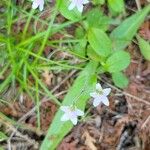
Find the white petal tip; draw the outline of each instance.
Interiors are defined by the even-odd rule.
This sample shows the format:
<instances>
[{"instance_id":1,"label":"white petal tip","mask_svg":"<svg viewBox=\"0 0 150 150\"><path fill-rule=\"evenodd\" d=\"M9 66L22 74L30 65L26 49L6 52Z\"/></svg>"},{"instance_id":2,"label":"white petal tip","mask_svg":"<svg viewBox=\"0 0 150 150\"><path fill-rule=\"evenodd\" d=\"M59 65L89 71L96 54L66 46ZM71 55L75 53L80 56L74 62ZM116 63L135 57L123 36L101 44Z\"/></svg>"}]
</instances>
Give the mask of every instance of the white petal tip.
<instances>
[{"instance_id":1,"label":"white petal tip","mask_svg":"<svg viewBox=\"0 0 150 150\"><path fill-rule=\"evenodd\" d=\"M104 105L109 106L109 101L107 97L103 97L102 102Z\"/></svg>"},{"instance_id":2,"label":"white petal tip","mask_svg":"<svg viewBox=\"0 0 150 150\"><path fill-rule=\"evenodd\" d=\"M73 125L77 125L78 124L73 122L72 121Z\"/></svg>"},{"instance_id":3,"label":"white petal tip","mask_svg":"<svg viewBox=\"0 0 150 150\"><path fill-rule=\"evenodd\" d=\"M104 105L109 106L109 102L106 104Z\"/></svg>"},{"instance_id":4,"label":"white petal tip","mask_svg":"<svg viewBox=\"0 0 150 150\"><path fill-rule=\"evenodd\" d=\"M71 118L71 123L72 121L73 125L77 125L77 120L78 122L77 118Z\"/></svg>"},{"instance_id":5,"label":"white petal tip","mask_svg":"<svg viewBox=\"0 0 150 150\"><path fill-rule=\"evenodd\" d=\"M75 6L75 4L73 3L71 3L68 8L68 10L73 10Z\"/></svg>"},{"instance_id":6,"label":"white petal tip","mask_svg":"<svg viewBox=\"0 0 150 150\"><path fill-rule=\"evenodd\" d=\"M111 88L107 88L103 90L104 94L105 96L106 94L106 96L110 94L111 90Z\"/></svg>"},{"instance_id":7,"label":"white petal tip","mask_svg":"<svg viewBox=\"0 0 150 150\"><path fill-rule=\"evenodd\" d=\"M101 102L100 102L96 100L93 101L93 106L96 107L99 105L100 105Z\"/></svg>"},{"instance_id":8,"label":"white petal tip","mask_svg":"<svg viewBox=\"0 0 150 150\"><path fill-rule=\"evenodd\" d=\"M96 86L96 90L102 90L102 87L100 83L97 83Z\"/></svg>"}]
</instances>

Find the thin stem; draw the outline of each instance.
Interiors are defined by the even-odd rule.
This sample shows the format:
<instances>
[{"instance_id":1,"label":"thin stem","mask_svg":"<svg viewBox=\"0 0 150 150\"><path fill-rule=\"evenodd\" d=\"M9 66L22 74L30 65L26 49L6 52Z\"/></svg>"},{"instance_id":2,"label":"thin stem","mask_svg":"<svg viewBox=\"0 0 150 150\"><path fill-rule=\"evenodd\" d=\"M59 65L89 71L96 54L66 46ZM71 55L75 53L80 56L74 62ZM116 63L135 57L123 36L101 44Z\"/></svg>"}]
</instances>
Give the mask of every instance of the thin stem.
<instances>
[{"instance_id":1,"label":"thin stem","mask_svg":"<svg viewBox=\"0 0 150 150\"><path fill-rule=\"evenodd\" d=\"M37 80L36 81L36 103L37 117L37 121L38 129L40 130L41 125L40 124L40 109L39 96L39 91L38 93L39 89L39 86Z\"/></svg>"},{"instance_id":2,"label":"thin stem","mask_svg":"<svg viewBox=\"0 0 150 150\"><path fill-rule=\"evenodd\" d=\"M30 13L27 21L24 28L22 38L22 42L24 40L29 26L31 20L34 13L34 9L32 9Z\"/></svg>"}]
</instances>

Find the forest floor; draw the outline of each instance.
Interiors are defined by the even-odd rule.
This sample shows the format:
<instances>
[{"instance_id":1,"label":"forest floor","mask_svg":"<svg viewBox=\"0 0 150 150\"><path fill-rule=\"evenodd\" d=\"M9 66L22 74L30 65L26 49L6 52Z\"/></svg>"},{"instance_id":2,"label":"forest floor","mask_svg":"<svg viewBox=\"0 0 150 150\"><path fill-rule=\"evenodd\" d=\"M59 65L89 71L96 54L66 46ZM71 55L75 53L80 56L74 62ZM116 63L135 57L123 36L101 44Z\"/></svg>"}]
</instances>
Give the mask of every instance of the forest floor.
<instances>
[{"instance_id":1,"label":"forest floor","mask_svg":"<svg viewBox=\"0 0 150 150\"><path fill-rule=\"evenodd\" d=\"M86 110L89 109L89 118L84 122L78 123L78 125L73 128L60 144L57 149L60 150L128 150L150 150L150 62L146 61L141 54L136 42L132 42L127 49L131 56L131 63L125 71L125 73L129 79L129 83L128 87L122 90L114 86L109 75L105 74L99 78L99 82L105 87L110 87L112 90L111 94L109 98L110 102L110 107L102 106L98 106L95 110L91 106L91 102L87 103ZM0 112L2 113L0 116L0 131L6 131L10 136L11 142L13 149L21 150L28 149L34 150L39 149L39 147L46 134L46 132L53 119L54 115L57 110L57 106L44 96L40 98L41 105L40 108L40 116L41 128L39 131L36 126L36 120L35 105L27 93L23 93L17 100L13 99L19 87L14 88L10 86L2 96L3 99L11 99L11 105L0 103ZM63 99L68 90L71 86L78 74L78 70L72 70L67 72L51 71L52 72L46 71L42 73L42 80L58 99ZM138 32L145 40L150 40L150 20L147 18L140 28ZM77 58L66 52L58 51L60 52L55 53L53 57L60 59L69 59L71 64L81 62ZM132 12L137 10L137 3L133 0L126 0L126 7L128 14L132 14ZM45 56L51 52L55 51L55 48L47 46L44 51ZM14 26L14 30L19 30L22 26L23 25L19 22ZM63 35L57 33L53 37L55 40L63 38ZM141 7L146 6L148 2L145 0L141 0ZM14 125L21 122L24 126L16 129ZM70 27L66 30L70 33L74 34L74 28ZM0 146L7 147L6 141L0 141ZM65 18L61 17L57 19L63 20ZM3 77L0 78L1 82L3 81ZM46 12L42 17L46 17ZM14 122L8 118L13 118Z\"/></svg>"}]
</instances>

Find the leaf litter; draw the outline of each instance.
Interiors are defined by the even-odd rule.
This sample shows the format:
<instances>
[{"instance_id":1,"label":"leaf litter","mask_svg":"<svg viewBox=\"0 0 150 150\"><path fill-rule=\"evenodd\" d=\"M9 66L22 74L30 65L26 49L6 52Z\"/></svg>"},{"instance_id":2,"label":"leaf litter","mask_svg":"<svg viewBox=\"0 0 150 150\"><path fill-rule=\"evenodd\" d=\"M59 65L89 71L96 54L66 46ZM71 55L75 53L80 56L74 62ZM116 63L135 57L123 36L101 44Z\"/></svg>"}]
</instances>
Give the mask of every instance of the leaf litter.
<instances>
[{"instance_id":1,"label":"leaf litter","mask_svg":"<svg viewBox=\"0 0 150 150\"><path fill-rule=\"evenodd\" d=\"M103 106L96 109L91 108L89 114L91 117L86 119L83 123L80 123L72 129L72 130L63 140L60 144L57 149L60 150L126 150L142 150L140 149L149 150L150 148L150 105L145 104L141 101L137 101L134 97L137 97L150 103L150 63L146 61L142 58L137 46L133 43L127 48L132 57L132 61L125 73L129 78L130 82L128 88L121 92L114 88L112 93L110 97L110 108ZM40 109L41 134L38 133L36 126L37 124L36 115L33 111L22 123L33 127L33 130L29 130L32 128L25 129L19 128L12 141L13 149L29 149L33 150L39 148L39 144L35 143L41 143L50 123L51 123L57 109L56 105L49 100L45 100L43 96L41 99L42 103ZM27 113L33 108L35 107L35 103L25 94L23 94L23 101L16 101L12 103L11 97L14 97L15 93L11 88L6 92L7 100L9 94L11 105L7 104L1 104L0 106L1 112L17 121L18 119L22 117ZM42 73L43 81L50 89L54 88L54 85L58 85L69 73L68 72L62 73L56 72L54 71L50 73L47 69ZM71 74L71 76L55 90L56 93L60 93L59 98L62 99L65 93L72 83L73 79L72 81L70 78L74 79L76 75ZM150 28L149 21L147 21L140 27L139 33L144 39L149 40L150 38L149 34ZM5 125L3 118L0 118L0 129L6 131L8 135L13 131L13 127L8 124L9 130ZM62 58L63 59L73 59L69 54L65 54L59 51L55 57L58 59ZM104 79L105 83L101 80L103 82L104 86L108 87L107 82L111 85L113 84L108 75L103 75L102 79ZM45 51L46 57L54 49L50 47L46 47ZM35 139L34 144L30 144L23 135L24 133L30 140ZM63 35L59 34L54 35L54 39L58 39L63 38ZM134 2L131 6L132 1L128 1L128 5L134 8L136 6ZM141 5L147 4L147 1L141 0ZM0 142L0 145L6 147L6 142ZM38 29L41 23L36 23ZM90 108L90 103L89 103L86 109ZM135 96L131 97L125 93ZM22 22L18 25L22 27ZM45 18L46 14L41 17ZM63 21L61 17L59 19ZM18 27L16 28L18 31Z\"/></svg>"},{"instance_id":2,"label":"leaf litter","mask_svg":"<svg viewBox=\"0 0 150 150\"><path fill-rule=\"evenodd\" d=\"M150 70L150 66L149 62L144 60L141 56L140 52L137 46L133 43L128 47L128 51L130 52L132 59L131 63L125 73L129 78L130 83L128 87L122 91L114 89L112 96L110 98L110 110L103 107L97 108L97 111L91 110L90 113L92 117L84 122L80 124L72 130L69 134L62 142L58 148L58 150L62 150L65 149L65 145L70 145L74 144L67 149L70 150L76 150L81 149L90 150L94 149L101 150L109 149L110 150L122 150L126 149L131 150L142 150L140 149L149 150L150 148L150 105L143 102L150 102ZM105 82L104 85L108 83L108 85L112 85L109 77L105 76L103 78ZM143 24L139 32L140 34L142 27L147 33L147 28L143 28ZM144 35L145 39L149 36ZM88 145L86 138L88 138ZM86 137L84 140L83 141L83 137ZM96 125L99 124L99 126Z\"/></svg>"}]
</instances>

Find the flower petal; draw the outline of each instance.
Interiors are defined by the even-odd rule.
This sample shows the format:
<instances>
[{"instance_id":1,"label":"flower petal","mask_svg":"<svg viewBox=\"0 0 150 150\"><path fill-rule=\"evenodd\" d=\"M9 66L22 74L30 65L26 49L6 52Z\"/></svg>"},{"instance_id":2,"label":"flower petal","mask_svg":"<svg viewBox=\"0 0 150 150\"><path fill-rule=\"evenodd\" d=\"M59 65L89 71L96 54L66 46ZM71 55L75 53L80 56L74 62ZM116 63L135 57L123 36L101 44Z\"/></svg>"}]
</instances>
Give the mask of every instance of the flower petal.
<instances>
[{"instance_id":1,"label":"flower petal","mask_svg":"<svg viewBox=\"0 0 150 150\"><path fill-rule=\"evenodd\" d=\"M111 93L111 88L105 88L107 89L103 89L103 92L105 96L109 95L110 91Z\"/></svg>"},{"instance_id":2,"label":"flower petal","mask_svg":"<svg viewBox=\"0 0 150 150\"><path fill-rule=\"evenodd\" d=\"M87 0L83 0L83 4L86 4L90 2Z\"/></svg>"},{"instance_id":3,"label":"flower petal","mask_svg":"<svg viewBox=\"0 0 150 150\"><path fill-rule=\"evenodd\" d=\"M61 106L60 109L65 112L68 112L69 108L68 106Z\"/></svg>"},{"instance_id":4,"label":"flower petal","mask_svg":"<svg viewBox=\"0 0 150 150\"><path fill-rule=\"evenodd\" d=\"M44 7L44 4L40 4L39 6L39 10L42 11Z\"/></svg>"},{"instance_id":5,"label":"flower petal","mask_svg":"<svg viewBox=\"0 0 150 150\"><path fill-rule=\"evenodd\" d=\"M72 1L68 8L70 10L74 9L74 8L76 5L74 1Z\"/></svg>"},{"instance_id":6,"label":"flower petal","mask_svg":"<svg viewBox=\"0 0 150 150\"><path fill-rule=\"evenodd\" d=\"M90 93L90 96L94 98L95 98L99 95L95 92L91 92L93 93Z\"/></svg>"},{"instance_id":7,"label":"flower petal","mask_svg":"<svg viewBox=\"0 0 150 150\"><path fill-rule=\"evenodd\" d=\"M37 4L36 0L32 3L32 8L34 9L38 8L38 2Z\"/></svg>"},{"instance_id":8,"label":"flower petal","mask_svg":"<svg viewBox=\"0 0 150 150\"><path fill-rule=\"evenodd\" d=\"M102 89L101 85L98 83L96 85L96 90L101 91Z\"/></svg>"},{"instance_id":9,"label":"flower petal","mask_svg":"<svg viewBox=\"0 0 150 150\"><path fill-rule=\"evenodd\" d=\"M82 4L78 4L77 7L78 11L81 12L83 11L83 5Z\"/></svg>"},{"instance_id":10,"label":"flower petal","mask_svg":"<svg viewBox=\"0 0 150 150\"><path fill-rule=\"evenodd\" d=\"M93 101L93 106L96 107L101 103L101 99L97 98L96 97Z\"/></svg>"},{"instance_id":11,"label":"flower petal","mask_svg":"<svg viewBox=\"0 0 150 150\"><path fill-rule=\"evenodd\" d=\"M61 117L61 121L68 121L69 119L68 115L66 114L65 114Z\"/></svg>"},{"instance_id":12,"label":"flower petal","mask_svg":"<svg viewBox=\"0 0 150 150\"><path fill-rule=\"evenodd\" d=\"M75 125L77 124L77 117L72 117L74 118L70 118L71 122Z\"/></svg>"},{"instance_id":13,"label":"flower petal","mask_svg":"<svg viewBox=\"0 0 150 150\"><path fill-rule=\"evenodd\" d=\"M77 116L83 116L84 114L84 112L78 109L74 110L76 111Z\"/></svg>"},{"instance_id":14,"label":"flower petal","mask_svg":"<svg viewBox=\"0 0 150 150\"><path fill-rule=\"evenodd\" d=\"M109 101L107 97L105 96L104 95L101 99L102 103L106 105L107 106L109 106Z\"/></svg>"}]
</instances>

